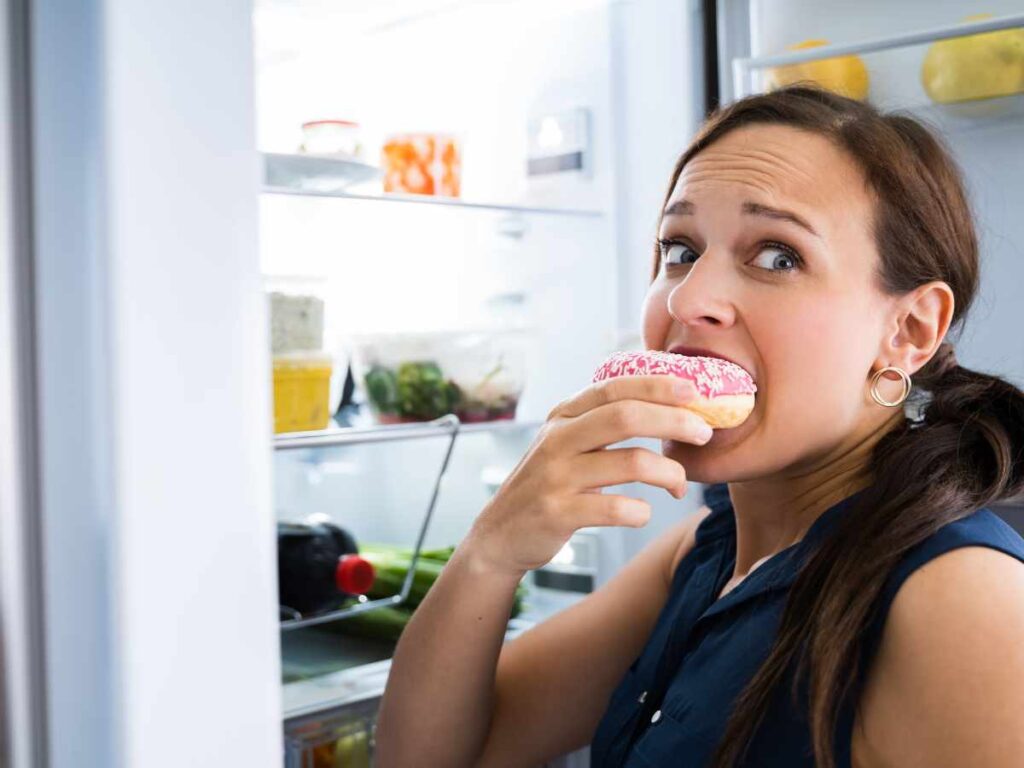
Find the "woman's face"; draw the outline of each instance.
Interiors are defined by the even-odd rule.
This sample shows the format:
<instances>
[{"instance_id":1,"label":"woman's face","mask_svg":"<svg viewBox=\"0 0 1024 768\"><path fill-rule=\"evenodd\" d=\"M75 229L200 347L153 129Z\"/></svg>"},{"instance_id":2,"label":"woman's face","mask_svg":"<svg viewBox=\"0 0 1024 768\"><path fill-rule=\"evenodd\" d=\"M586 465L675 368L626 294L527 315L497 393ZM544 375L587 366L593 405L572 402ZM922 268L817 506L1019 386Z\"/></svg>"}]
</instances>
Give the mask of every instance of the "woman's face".
<instances>
[{"instance_id":1,"label":"woman's face","mask_svg":"<svg viewBox=\"0 0 1024 768\"><path fill-rule=\"evenodd\" d=\"M891 300L876 283L878 256L872 232L873 201L865 181L854 161L824 137L787 126L757 125L736 129L696 155L684 168L668 200L658 235L662 243L660 272L646 295L643 318L645 348L667 350L676 345L705 349L739 363L753 375L758 390L752 414L740 427L717 431L705 447L665 441L662 452L685 465L689 479L702 482L747 480L782 473L800 474L875 429L897 410L880 407L871 399L868 386L890 319ZM899 382L888 382L880 391L887 398L899 397Z\"/></svg>"}]
</instances>

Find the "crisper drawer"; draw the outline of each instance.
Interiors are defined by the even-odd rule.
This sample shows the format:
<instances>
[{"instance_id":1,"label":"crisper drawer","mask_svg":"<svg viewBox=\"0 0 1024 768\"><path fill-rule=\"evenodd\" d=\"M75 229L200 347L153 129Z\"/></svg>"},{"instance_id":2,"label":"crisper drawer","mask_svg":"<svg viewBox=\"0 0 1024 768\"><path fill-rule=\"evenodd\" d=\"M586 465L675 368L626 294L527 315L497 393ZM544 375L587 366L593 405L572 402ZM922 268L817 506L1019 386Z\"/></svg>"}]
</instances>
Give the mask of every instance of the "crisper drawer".
<instances>
[{"instance_id":1,"label":"crisper drawer","mask_svg":"<svg viewBox=\"0 0 1024 768\"><path fill-rule=\"evenodd\" d=\"M306 715L286 723L285 744L285 768L370 768L373 764L375 726L380 697L349 704L331 711ZM590 768L590 751L588 747L560 757L537 768Z\"/></svg>"},{"instance_id":2,"label":"crisper drawer","mask_svg":"<svg viewBox=\"0 0 1024 768\"><path fill-rule=\"evenodd\" d=\"M380 697L347 704L330 711L311 714L293 719L285 723L285 768L370 768L373 764L373 738Z\"/></svg>"},{"instance_id":3,"label":"crisper drawer","mask_svg":"<svg viewBox=\"0 0 1024 768\"><path fill-rule=\"evenodd\" d=\"M395 646L393 642L341 635L327 626L314 626L283 633L282 641L285 768L360 768L373 765L376 716L385 687ZM575 603L583 596L533 586L526 609L519 617L510 620L504 640L511 640L538 623ZM590 768L589 746L537 768Z\"/></svg>"}]
</instances>

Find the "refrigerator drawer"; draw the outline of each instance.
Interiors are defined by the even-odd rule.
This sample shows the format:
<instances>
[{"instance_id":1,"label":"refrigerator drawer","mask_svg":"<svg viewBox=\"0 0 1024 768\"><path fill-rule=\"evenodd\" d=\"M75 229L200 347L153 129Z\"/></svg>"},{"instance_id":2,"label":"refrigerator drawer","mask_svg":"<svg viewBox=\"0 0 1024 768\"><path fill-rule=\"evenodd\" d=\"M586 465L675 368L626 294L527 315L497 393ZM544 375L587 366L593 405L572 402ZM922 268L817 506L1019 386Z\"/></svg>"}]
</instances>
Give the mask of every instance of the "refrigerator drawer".
<instances>
[{"instance_id":1,"label":"refrigerator drawer","mask_svg":"<svg viewBox=\"0 0 1024 768\"><path fill-rule=\"evenodd\" d=\"M285 768L370 768L373 764L376 717L380 701L379 697L344 705L333 710L305 715L285 723ZM539 768L590 768L590 750L588 746L548 762Z\"/></svg>"},{"instance_id":2,"label":"refrigerator drawer","mask_svg":"<svg viewBox=\"0 0 1024 768\"><path fill-rule=\"evenodd\" d=\"M373 737L380 697L356 702L325 712L309 714L286 722L284 737L284 768L371 768L373 753Z\"/></svg>"}]
</instances>

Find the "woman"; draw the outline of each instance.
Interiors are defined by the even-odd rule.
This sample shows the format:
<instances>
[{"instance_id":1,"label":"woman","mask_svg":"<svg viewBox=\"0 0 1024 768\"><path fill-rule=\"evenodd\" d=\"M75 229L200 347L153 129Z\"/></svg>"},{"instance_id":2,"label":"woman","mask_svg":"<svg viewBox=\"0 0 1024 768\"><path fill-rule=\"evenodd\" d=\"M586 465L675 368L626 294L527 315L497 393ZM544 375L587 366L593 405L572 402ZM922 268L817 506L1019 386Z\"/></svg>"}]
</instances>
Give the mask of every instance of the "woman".
<instances>
[{"instance_id":1,"label":"woman","mask_svg":"<svg viewBox=\"0 0 1024 768\"><path fill-rule=\"evenodd\" d=\"M1017 766L1024 751L1024 541L985 506L1024 491L1024 395L1007 381L958 366L947 333L961 326L978 286L978 246L959 174L942 145L918 122L812 88L793 87L741 100L713 115L676 165L664 206L643 323L646 348L708 350L750 370L759 386L754 411L742 426L716 432L677 404L695 395L664 376L624 377L589 386L554 408L530 449L484 510L410 623L397 647L378 721L378 764L385 766L534 766L591 742L594 766ZM640 480L682 497L688 479L729 486L646 548L601 589L506 645L501 645L514 588L526 571L546 563L579 526L646 524L651 508L641 500L599 493L601 487ZM663 439L662 452L608 446L636 435Z\"/></svg>"}]
</instances>

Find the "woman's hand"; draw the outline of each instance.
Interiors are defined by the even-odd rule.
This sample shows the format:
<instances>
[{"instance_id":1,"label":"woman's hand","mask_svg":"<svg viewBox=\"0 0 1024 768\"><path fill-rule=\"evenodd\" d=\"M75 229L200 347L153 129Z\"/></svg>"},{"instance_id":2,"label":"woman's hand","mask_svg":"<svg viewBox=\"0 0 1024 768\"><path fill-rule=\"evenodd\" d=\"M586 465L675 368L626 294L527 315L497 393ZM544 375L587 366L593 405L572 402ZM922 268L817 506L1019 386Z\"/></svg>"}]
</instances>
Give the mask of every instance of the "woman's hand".
<instances>
[{"instance_id":1,"label":"woman's hand","mask_svg":"<svg viewBox=\"0 0 1024 768\"><path fill-rule=\"evenodd\" d=\"M651 450L638 447L609 449L605 446L635 437L670 439L702 445L710 439L713 430L698 414L678 406L698 396L693 383L666 375L622 376L594 383L552 409L532 445L477 518L466 540L477 561L489 570L520 574L548 563L577 529L590 526L644 526L650 518L650 503L625 495L603 494L602 487L641 481L664 488L678 499L686 493L687 481L683 465Z\"/></svg>"}]
</instances>

